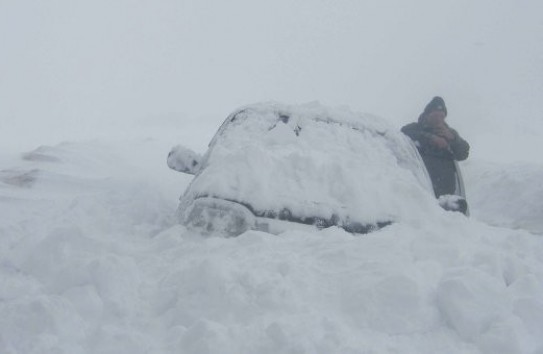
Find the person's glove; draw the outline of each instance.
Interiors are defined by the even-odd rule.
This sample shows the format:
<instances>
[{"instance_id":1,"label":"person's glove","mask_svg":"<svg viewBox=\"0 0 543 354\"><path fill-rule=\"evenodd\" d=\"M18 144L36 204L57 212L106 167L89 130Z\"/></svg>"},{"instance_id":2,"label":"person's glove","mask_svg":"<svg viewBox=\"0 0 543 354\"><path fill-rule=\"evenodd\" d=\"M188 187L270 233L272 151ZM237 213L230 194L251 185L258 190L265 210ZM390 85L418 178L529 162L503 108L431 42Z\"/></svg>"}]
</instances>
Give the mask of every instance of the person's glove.
<instances>
[{"instance_id":1,"label":"person's glove","mask_svg":"<svg viewBox=\"0 0 543 354\"><path fill-rule=\"evenodd\" d=\"M434 134L445 139L450 142L451 141L455 139L455 135L453 131L451 129L444 125L445 126L440 126L435 128L433 131Z\"/></svg>"},{"instance_id":2,"label":"person's glove","mask_svg":"<svg viewBox=\"0 0 543 354\"><path fill-rule=\"evenodd\" d=\"M449 147L449 143L447 139L439 135L432 134L429 139L431 145L440 149L448 149Z\"/></svg>"}]
</instances>

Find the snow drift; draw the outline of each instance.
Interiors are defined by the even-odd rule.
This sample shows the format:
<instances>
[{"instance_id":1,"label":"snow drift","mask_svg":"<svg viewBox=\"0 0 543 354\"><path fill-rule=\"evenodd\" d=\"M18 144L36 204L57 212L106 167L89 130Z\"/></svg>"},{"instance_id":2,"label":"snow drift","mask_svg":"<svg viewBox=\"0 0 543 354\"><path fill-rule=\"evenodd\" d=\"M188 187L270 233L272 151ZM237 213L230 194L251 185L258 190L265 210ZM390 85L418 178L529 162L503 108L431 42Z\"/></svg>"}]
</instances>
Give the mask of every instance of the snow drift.
<instances>
[{"instance_id":1,"label":"snow drift","mask_svg":"<svg viewBox=\"0 0 543 354\"><path fill-rule=\"evenodd\" d=\"M164 166L164 156L175 141L147 138L121 141L74 142L40 148L21 158L5 158L1 161L0 194L0 353L399 353L543 353L543 243L540 237L523 230L489 226L477 220L477 214L506 212L475 196L472 204L473 219L438 209L430 217L421 210L419 218L412 218L373 233L356 237L336 228L310 232L289 231L276 235L252 231L235 238L201 237L175 224L176 199L190 180ZM478 196L482 186L467 178L468 194ZM503 180L506 188L521 188ZM481 172L467 174L476 178Z\"/></svg>"}]
</instances>

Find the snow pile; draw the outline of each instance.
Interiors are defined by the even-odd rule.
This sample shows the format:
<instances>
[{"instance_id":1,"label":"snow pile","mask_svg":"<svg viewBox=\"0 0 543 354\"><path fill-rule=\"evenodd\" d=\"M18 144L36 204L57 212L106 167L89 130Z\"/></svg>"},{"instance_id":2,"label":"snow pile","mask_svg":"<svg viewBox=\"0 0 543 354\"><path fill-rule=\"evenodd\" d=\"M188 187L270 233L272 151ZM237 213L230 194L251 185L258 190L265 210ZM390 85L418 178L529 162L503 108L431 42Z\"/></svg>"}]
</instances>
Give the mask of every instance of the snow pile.
<instances>
[{"instance_id":1,"label":"snow pile","mask_svg":"<svg viewBox=\"0 0 543 354\"><path fill-rule=\"evenodd\" d=\"M500 164L482 161L467 161L465 164L464 173L466 181L469 186L468 194L473 216L489 224L517 229L524 229L539 234L543 234L543 183L543 165L536 163L504 163Z\"/></svg>"},{"instance_id":2,"label":"snow pile","mask_svg":"<svg viewBox=\"0 0 543 354\"><path fill-rule=\"evenodd\" d=\"M438 205L432 195L420 159L406 137L382 119L368 115L356 114L346 109L330 109L316 103L297 106L269 103L248 106L229 117L214 140L203 162L204 167L189 189L190 196L210 195L246 203L260 211L272 210L278 212L287 207L297 217L319 217L330 219L334 213L342 219L347 218L363 223L418 218L422 210L429 212Z\"/></svg>"},{"instance_id":3,"label":"snow pile","mask_svg":"<svg viewBox=\"0 0 543 354\"><path fill-rule=\"evenodd\" d=\"M287 231L277 236L252 230L236 238L200 237L174 222L177 198L191 179L167 168L164 160L172 141L140 139L121 142L66 143L36 150L20 159L0 160L0 353L133 353L274 353L442 353L543 354L543 240L525 231L487 226L473 218L435 208L419 211L419 217L399 222L368 235L354 236L336 228L313 232ZM476 198L482 185L468 185L468 192L477 200L472 203L473 214L491 207L485 200ZM502 180L511 190L521 194L524 186ZM517 170L531 173L529 166L517 166Z\"/></svg>"},{"instance_id":4,"label":"snow pile","mask_svg":"<svg viewBox=\"0 0 543 354\"><path fill-rule=\"evenodd\" d=\"M171 341L168 350L196 353L287 353L291 352L310 353L384 353L393 352L426 353L530 353L542 349L541 326L543 319L541 256L543 249L530 235L503 230L495 230L457 218L443 225L432 224L420 227L395 225L364 237L354 237L336 229L314 233L288 232L276 237L256 232L249 232L235 239L210 238L203 239L185 233L179 240L180 229L168 230L156 239L156 243L169 242L156 257L165 262L157 272L166 274L156 292L166 296L163 317L171 327L166 341ZM535 248L531 252L518 255L526 246Z\"/></svg>"}]
</instances>

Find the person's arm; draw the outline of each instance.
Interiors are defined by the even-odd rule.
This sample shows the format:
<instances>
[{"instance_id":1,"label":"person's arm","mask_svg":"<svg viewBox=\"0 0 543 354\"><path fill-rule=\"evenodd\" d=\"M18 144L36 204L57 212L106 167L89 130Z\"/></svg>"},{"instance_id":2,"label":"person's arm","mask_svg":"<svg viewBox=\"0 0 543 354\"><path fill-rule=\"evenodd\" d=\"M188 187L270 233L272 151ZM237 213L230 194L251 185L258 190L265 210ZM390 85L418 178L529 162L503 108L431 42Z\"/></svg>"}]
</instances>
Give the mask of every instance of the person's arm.
<instances>
[{"instance_id":1,"label":"person's arm","mask_svg":"<svg viewBox=\"0 0 543 354\"><path fill-rule=\"evenodd\" d=\"M420 128L418 123L410 123L401 128L402 133L403 133L409 137L414 141L418 141L422 143L426 141L428 137L426 136L428 133L423 132Z\"/></svg>"},{"instance_id":2,"label":"person's arm","mask_svg":"<svg viewBox=\"0 0 543 354\"><path fill-rule=\"evenodd\" d=\"M448 143L446 139L437 135L421 129L420 124L416 123L411 123L401 128L402 132L413 140L418 142L422 146L432 146L440 149L444 149L448 148Z\"/></svg>"},{"instance_id":3,"label":"person's arm","mask_svg":"<svg viewBox=\"0 0 543 354\"><path fill-rule=\"evenodd\" d=\"M449 145L455 159L461 161L467 159L469 155L470 146L467 141L460 137L460 136L453 128L451 130L454 136L453 139L449 140Z\"/></svg>"},{"instance_id":4,"label":"person's arm","mask_svg":"<svg viewBox=\"0 0 543 354\"><path fill-rule=\"evenodd\" d=\"M445 124L445 125L435 128L435 134L441 138L445 139L446 143L446 147L452 154L455 160L461 161L467 159L469 152L470 147L468 143L463 139L459 135L457 131Z\"/></svg>"}]
</instances>

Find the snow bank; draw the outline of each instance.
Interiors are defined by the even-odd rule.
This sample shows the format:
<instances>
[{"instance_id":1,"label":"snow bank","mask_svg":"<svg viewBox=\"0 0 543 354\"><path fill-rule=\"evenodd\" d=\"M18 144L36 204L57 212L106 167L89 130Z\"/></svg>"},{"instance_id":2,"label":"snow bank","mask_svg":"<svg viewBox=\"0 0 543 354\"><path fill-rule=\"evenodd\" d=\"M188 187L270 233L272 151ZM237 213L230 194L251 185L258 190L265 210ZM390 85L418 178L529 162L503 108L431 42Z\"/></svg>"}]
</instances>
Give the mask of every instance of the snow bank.
<instances>
[{"instance_id":1,"label":"snow bank","mask_svg":"<svg viewBox=\"0 0 543 354\"><path fill-rule=\"evenodd\" d=\"M543 165L536 163L504 163L500 164L483 161L467 161L464 167L468 198L470 202L472 216L483 221L494 225L517 229L524 229L539 234L543 234L543 183Z\"/></svg>"},{"instance_id":2,"label":"snow bank","mask_svg":"<svg viewBox=\"0 0 543 354\"><path fill-rule=\"evenodd\" d=\"M528 234L489 227L459 218L441 224L395 225L363 237L354 237L338 229L313 233L287 232L276 237L258 232L249 232L235 239L203 238L187 233L181 226L165 231L155 239L155 250L162 263L155 271L163 277L155 292L164 297L158 312L170 328L168 351L244 353L267 353L286 352L320 353L337 352L356 353L373 352L528 353L541 347L542 272L541 267L543 249L539 240ZM516 254L530 243L531 251Z\"/></svg>"},{"instance_id":3,"label":"snow bank","mask_svg":"<svg viewBox=\"0 0 543 354\"><path fill-rule=\"evenodd\" d=\"M288 231L276 236L260 232L248 232L236 238L201 237L174 223L177 197L190 180L166 167L165 156L173 142L149 139L120 142L93 142L64 144L39 149L40 157L20 159L7 165L1 160L3 176L23 176L28 172L33 182L27 186L0 179L0 353L10 353L312 353L473 353L534 354L543 352L543 243L540 237L521 230L492 227L459 214L441 211L397 223L368 235L357 237L335 228L312 232ZM468 192L475 197L481 185L468 184ZM484 203L472 202L473 214Z\"/></svg>"}]
</instances>

